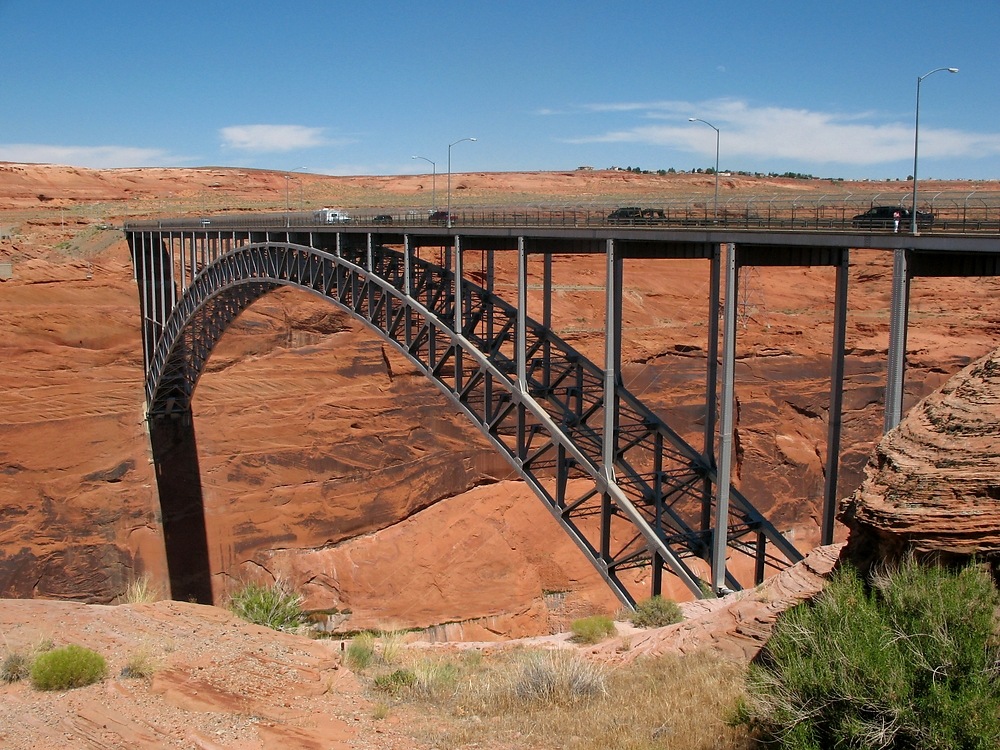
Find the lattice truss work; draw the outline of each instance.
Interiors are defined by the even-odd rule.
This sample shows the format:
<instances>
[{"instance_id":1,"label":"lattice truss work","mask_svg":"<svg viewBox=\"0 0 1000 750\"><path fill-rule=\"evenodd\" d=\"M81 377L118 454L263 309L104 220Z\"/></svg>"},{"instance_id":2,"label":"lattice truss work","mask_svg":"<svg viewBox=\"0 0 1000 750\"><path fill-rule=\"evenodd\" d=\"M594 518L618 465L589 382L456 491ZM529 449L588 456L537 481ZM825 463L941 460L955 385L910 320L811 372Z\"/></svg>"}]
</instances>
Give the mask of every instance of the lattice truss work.
<instances>
[{"instance_id":1,"label":"lattice truss work","mask_svg":"<svg viewBox=\"0 0 1000 750\"><path fill-rule=\"evenodd\" d=\"M260 242L218 249L186 278L179 300L174 285L171 239L149 233L132 241L143 306L147 400L150 418L189 411L191 396L212 350L230 323L254 301L281 285L295 286L327 298L372 327L404 353L463 411L507 458L625 604L635 603L635 580L648 580L649 594L659 594L664 569L676 574L699 596L704 593L703 564L691 566L693 559L711 560L714 473L704 457L619 384L617 390L614 467L601 466L606 413L604 371L540 323L527 319L525 342L518 342L516 307L463 278L461 330L456 331L453 272L415 256L375 245L330 252L288 243ZM731 569L754 570L754 582L761 580L766 570L784 567L802 557L740 492L732 490L726 534L731 558L746 557L751 564L727 566L726 581L731 589L742 587ZM518 383L518 350L523 345L528 382ZM648 577L632 569L649 568Z\"/></svg>"}]
</instances>

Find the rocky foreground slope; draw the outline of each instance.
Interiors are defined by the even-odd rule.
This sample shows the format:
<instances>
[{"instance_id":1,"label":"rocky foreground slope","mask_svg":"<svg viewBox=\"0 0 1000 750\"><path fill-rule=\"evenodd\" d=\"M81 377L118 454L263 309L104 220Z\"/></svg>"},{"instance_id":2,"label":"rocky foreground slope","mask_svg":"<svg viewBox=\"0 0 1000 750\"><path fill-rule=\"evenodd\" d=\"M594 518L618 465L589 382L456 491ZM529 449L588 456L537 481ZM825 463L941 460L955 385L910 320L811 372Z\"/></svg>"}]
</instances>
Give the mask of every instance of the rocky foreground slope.
<instances>
[{"instance_id":1,"label":"rocky foreground slope","mask_svg":"<svg viewBox=\"0 0 1000 750\"><path fill-rule=\"evenodd\" d=\"M435 746L422 730L427 719L405 704L394 704L389 717L382 717L359 678L345 665L342 642L282 633L245 623L220 608L177 602L111 606L37 600L0 600L0 632L4 633L3 656L10 650L29 650L45 639L60 647L70 642L93 649L108 658L109 678L101 683L60 693L37 692L26 681L0 686L0 747L16 750L69 747L108 750L152 750L160 748L198 748L202 750L420 750ZM627 669L631 659L668 653L687 654L706 649L721 657L745 662L760 649L780 612L818 592L837 557L839 546L819 548L802 563L769 580L763 587L716 600L683 604L687 619L679 625L640 631L618 622L619 635L596 646L577 646L568 639L568 634L500 643L463 644L463 648L567 648L597 663ZM138 654L154 669L151 678L123 677L122 669ZM485 750L516 750L506 739L477 745ZM447 653L453 645L418 646Z\"/></svg>"}]
</instances>

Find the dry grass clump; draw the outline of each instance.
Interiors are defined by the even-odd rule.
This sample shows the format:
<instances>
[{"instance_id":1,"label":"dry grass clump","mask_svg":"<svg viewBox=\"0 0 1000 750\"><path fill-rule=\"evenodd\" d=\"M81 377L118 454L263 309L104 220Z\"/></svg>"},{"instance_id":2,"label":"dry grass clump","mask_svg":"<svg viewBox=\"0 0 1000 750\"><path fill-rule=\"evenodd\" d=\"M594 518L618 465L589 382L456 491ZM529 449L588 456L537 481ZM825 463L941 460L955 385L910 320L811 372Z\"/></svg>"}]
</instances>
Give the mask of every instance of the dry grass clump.
<instances>
[{"instance_id":1,"label":"dry grass clump","mask_svg":"<svg viewBox=\"0 0 1000 750\"><path fill-rule=\"evenodd\" d=\"M120 673L122 677L136 679L148 679L152 677L159 667L159 663L148 648L141 646L138 650L130 654Z\"/></svg>"},{"instance_id":2,"label":"dry grass clump","mask_svg":"<svg viewBox=\"0 0 1000 750\"><path fill-rule=\"evenodd\" d=\"M0 680L8 684L28 679L31 673L31 668L37 656L55 648L50 638L41 638L32 646L7 650L0 665Z\"/></svg>"},{"instance_id":3,"label":"dry grass clump","mask_svg":"<svg viewBox=\"0 0 1000 750\"><path fill-rule=\"evenodd\" d=\"M355 671L363 671L371 667L386 667L394 665L399 661L404 650L406 631L393 631L365 631L354 636L348 644L345 651L345 661L347 666Z\"/></svg>"},{"instance_id":4,"label":"dry grass clump","mask_svg":"<svg viewBox=\"0 0 1000 750\"><path fill-rule=\"evenodd\" d=\"M32 656L25 651L21 650L8 651L0 665L0 680L8 684L20 681L26 679L30 676L30 669L32 660Z\"/></svg>"},{"instance_id":5,"label":"dry grass clump","mask_svg":"<svg viewBox=\"0 0 1000 750\"><path fill-rule=\"evenodd\" d=\"M750 747L748 729L726 724L742 695L744 666L706 655L642 659L613 668L587 660L574 650L538 650L515 649L495 652L468 651L453 656L405 650L396 666L372 667L361 676L370 683L384 715L407 706L426 720L421 739L443 750L506 742L528 749L616 750L744 750Z\"/></svg>"},{"instance_id":6,"label":"dry grass clump","mask_svg":"<svg viewBox=\"0 0 1000 750\"><path fill-rule=\"evenodd\" d=\"M151 603L161 599L162 595L159 589L153 582L149 575L142 575L144 576L130 580L126 585L125 589L118 598L119 604L130 604Z\"/></svg>"}]
</instances>

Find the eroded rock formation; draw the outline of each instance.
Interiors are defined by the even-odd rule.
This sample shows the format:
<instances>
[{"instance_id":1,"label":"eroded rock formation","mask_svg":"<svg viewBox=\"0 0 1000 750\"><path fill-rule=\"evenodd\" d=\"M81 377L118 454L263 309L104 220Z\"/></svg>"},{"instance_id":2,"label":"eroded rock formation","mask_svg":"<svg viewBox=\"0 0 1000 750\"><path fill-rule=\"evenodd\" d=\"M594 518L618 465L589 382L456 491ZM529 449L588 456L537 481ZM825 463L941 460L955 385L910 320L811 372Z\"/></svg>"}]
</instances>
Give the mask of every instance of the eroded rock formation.
<instances>
[{"instance_id":1,"label":"eroded rock formation","mask_svg":"<svg viewBox=\"0 0 1000 750\"><path fill-rule=\"evenodd\" d=\"M926 397L906 415L898 427L883 437L866 469L863 485L841 505L840 518L851 530L845 555L864 570L879 560L892 561L909 552L938 556L946 560L974 556L997 563L1000 558L1000 348L963 369L939 390Z\"/></svg>"}]
</instances>

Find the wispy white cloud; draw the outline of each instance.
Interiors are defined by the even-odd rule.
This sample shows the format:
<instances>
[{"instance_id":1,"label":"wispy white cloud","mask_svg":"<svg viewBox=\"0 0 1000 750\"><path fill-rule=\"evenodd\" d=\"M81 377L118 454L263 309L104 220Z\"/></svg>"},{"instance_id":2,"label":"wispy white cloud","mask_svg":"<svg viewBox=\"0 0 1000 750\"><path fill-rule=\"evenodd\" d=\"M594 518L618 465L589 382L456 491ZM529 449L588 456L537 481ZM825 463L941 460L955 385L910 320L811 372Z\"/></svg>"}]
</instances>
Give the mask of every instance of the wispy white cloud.
<instances>
[{"instance_id":1,"label":"wispy white cloud","mask_svg":"<svg viewBox=\"0 0 1000 750\"><path fill-rule=\"evenodd\" d=\"M341 145L351 142L346 139L330 139L325 136L323 128L292 125L253 124L232 126L221 128L220 133L225 147L241 150L259 152L283 152L329 145Z\"/></svg>"},{"instance_id":2,"label":"wispy white cloud","mask_svg":"<svg viewBox=\"0 0 1000 750\"><path fill-rule=\"evenodd\" d=\"M577 108L577 113L624 113L634 115L620 127L593 134L563 139L570 143L631 143L671 147L685 151L715 156L716 137L703 124L687 122L690 116L707 121L720 130L721 152L727 157L761 157L791 159L805 162L871 165L913 158L913 127L911 122L889 121L874 112L840 113L776 107L756 107L740 100L721 99L702 102L635 102L588 104ZM934 129L924 126L920 134L920 154L932 158L1000 155L1000 133L978 133L947 129Z\"/></svg>"},{"instance_id":3,"label":"wispy white cloud","mask_svg":"<svg viewBox=\"0 0 1000 750\"><path fill-rule=\"evenodd\" d=\"M27 163L42 163L68 165L99 169L131 167L174 166L190 162L189 158L172 155L162 150L120 146L67 146L43 144L0 144L0 161Z\"/></svg>"}]
</instances>

